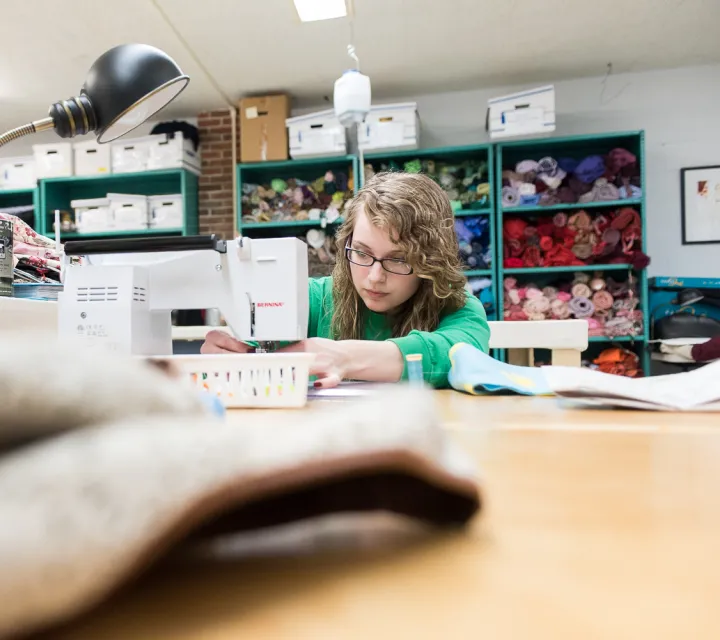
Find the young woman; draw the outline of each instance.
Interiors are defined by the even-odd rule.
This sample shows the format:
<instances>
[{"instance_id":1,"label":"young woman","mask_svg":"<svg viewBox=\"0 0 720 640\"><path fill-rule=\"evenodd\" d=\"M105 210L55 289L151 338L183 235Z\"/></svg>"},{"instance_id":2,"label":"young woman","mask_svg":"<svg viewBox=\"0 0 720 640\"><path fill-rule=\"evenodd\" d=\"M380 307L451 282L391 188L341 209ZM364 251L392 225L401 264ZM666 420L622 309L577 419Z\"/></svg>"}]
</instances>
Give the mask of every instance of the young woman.
<instances>
[{"instance_id":1,"label":"young woman","mask_svg":"<svg viewBox=\"0 0 720 640\"><path fill-rule=\"evenodd\" d=\"M489 329L485 312L479 300L465 290L451 205L445 193L433 180L421 174L393 172L376 175L359 191L346 210L346 219L337 232L338 259L332 277L309 279L310 310L308 339L280 350L313 352L317 356L310 374L317 376L316 387L333 387L343 379L392 382L407 378L406 355L421 354L424 380L436 388L447 386L450 367L448 352L458 341L467 343L488 352ZM218 331L211 331L206 338L201 353L234 353L251 351L252 347Z\"/></svg>"}]
</instances>

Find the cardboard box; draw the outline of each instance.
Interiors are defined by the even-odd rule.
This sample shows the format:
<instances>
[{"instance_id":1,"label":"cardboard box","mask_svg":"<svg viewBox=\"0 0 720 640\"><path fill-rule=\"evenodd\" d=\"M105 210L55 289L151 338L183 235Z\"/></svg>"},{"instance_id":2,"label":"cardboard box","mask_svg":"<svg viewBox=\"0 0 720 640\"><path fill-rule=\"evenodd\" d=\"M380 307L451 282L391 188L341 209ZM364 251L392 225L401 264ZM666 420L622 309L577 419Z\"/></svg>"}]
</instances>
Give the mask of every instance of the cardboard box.
<instances>
[{"instance_id":1,"label":"cardboard box","mask_svg":"<svg viewBox=\"0 0 720 640\"><path fill-rule=\"evenodd\" d=\"M239 102L240 118L240 156L241 162L281 161L288 159L288 136L286 121L290 114L290 101L288 95L272 95L266 96L244 98Z\"/></svg>"}]
</instances>

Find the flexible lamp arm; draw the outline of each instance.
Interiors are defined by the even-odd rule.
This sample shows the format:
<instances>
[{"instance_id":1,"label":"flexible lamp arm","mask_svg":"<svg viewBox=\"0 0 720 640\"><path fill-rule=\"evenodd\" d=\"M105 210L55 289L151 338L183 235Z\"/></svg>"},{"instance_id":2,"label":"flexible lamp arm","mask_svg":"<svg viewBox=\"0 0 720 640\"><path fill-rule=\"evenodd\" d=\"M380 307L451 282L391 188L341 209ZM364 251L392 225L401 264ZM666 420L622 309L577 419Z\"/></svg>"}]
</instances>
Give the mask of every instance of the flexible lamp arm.
<instances>
[{"instance_id":1,"label":"flexible lamp arm","mask_svg":"<svg viewBox=\"0 0 720 640\"><path fill-rule=\"evenodd\" d=\"M42 131L49 130L54 128L54 120L50 117L48 117L10 130L0 135L0 147L14 140L27 135Z\"/></svg>"},{"instance_id":2,"label":"flexible lamp arm","mask_svg":"<svg viewBox=\"0 0 720 640\"><path fill-rule=\"evenodd\" d=\"M109 142L122 136L139 126L177 97L189 83L189 77L183 74L178 65L166 53L152 46L140 44L125 44L113 48L106 52L95 61L78 96L54 103L50 108L47 117L8 131L0 135L0 147L23 136L52 129L63 139L96 132L99 144Z\"/></svg>"}]
</instances>

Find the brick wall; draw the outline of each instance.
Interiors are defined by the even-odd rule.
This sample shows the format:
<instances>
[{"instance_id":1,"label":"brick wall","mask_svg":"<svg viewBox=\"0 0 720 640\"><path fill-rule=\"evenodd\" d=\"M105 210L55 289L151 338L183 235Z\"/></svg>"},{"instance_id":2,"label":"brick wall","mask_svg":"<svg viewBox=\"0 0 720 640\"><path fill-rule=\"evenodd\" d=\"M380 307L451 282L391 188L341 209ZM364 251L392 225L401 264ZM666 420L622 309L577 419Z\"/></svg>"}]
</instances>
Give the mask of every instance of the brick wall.
<instances>
[{"instance_id":1,"label":"brick wall","mask_svg":"<svg viewBox=\"0 0 720 640\"><path fill-rule=\"evenodd\" d=\"M227 108L198 114L198 126L201 148L202 174L199 181L199 230L201 234L214 233L226 239L231 239L236 235L233 205L233 182L235 168L233 164L232 149L233 144L231 116Z\"/></svg>"}]
</instances>

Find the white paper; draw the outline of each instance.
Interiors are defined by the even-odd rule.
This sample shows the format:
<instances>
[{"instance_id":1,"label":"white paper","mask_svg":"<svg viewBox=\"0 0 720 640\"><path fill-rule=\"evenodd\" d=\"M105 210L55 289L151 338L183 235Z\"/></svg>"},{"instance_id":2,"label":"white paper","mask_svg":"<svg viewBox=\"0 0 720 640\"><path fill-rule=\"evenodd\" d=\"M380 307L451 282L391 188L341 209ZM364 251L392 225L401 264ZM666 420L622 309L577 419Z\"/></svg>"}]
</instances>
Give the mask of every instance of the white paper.
<instances>
[{"instance_id":1,"label":"white paper","mask_svg":"<svg viewBox=\"0 0 720 640\"><path fill-rule=\"evenodd\" d=\"M647 405L642 407L670 410L711 410L720 409L720 360L692 371L669 375L632 379L588 369L572 367L544 367L543 370L550 389L559 396L576 399L591 399L607 406L620 406L627 401Z\"/></svg>"}]
</instances>

